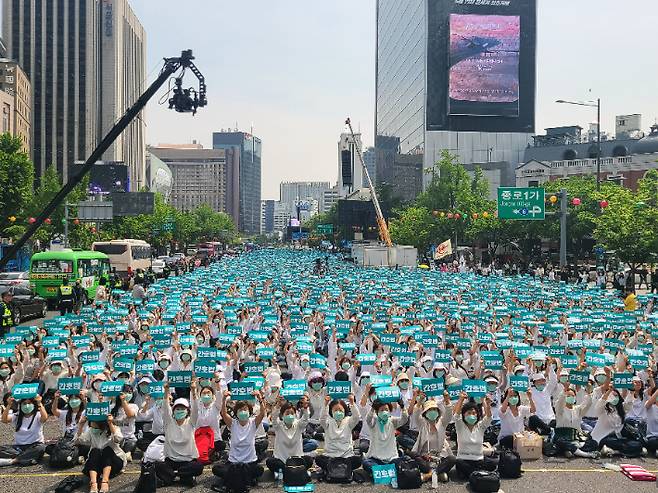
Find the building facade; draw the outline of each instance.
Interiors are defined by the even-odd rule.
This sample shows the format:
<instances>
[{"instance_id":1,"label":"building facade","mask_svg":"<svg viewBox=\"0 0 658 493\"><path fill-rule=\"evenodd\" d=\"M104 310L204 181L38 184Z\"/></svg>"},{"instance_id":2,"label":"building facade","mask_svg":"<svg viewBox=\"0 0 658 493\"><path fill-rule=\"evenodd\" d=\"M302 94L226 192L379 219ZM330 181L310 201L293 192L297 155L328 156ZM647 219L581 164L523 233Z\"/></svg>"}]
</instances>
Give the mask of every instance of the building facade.
<instances>
[{"instance_id":1,"label":"building facade","mask_svg":"<svg viewBox=\"0 0 658 493\"><path fill-rule=\"evenodd\" d=\"M549 146L536 146L527 149L524 162L516 168L516 185L523 187L538 186L545 182L577 176L596 176L597 168L597 143L569 143ZM641 139L625 139L602 142L600 165L602 181L611 181L633 190L637 189L638 183L650 169L658 169L658 124L651 127L651 133Z\"/></svg>"},{"instance_id":2,"label":"building facade","mask_svg":"<svg viewBox=\"0 0 658 493\"><path fill-rule=\"evenodd\" d=\"M274 233L274 218L275 200L261 200L261 225L260 234L264 235L268 235Z\"/></svg>"},{"instance_id":3,"label":"building facade","mask_svg":"<svg viewBox=\"0 0 658 493\"><path fill-rule=\"evenodd\" d=\"M12 134L21 138L23 145L23 150L29 155L31 155L31 118L32 106L31 85L29 79L18 63L10 59L2 58L0 61L0 90L8 94L13 97Z\"/></svg>"},{"instance_id":4,"label":"building facade","mask_svg":"<svg viewBox=\"0 0 658 493\"><path fill-rule=\"evenodd\" d=\"M286 205L276 201L274 204L273 219L274 227L274 231L280 233L285 232L290 223L292 217L292 213Z\"/></svg>"},{"instance_id":5,"label":"building facade","mask_svg":"<svg viewBox=\"0 0 658 493\"><path fill-rule=\"evenodd\" d=\"M239 159L234 149L190 149L153 147L148 150L159 159L164 162L171 171L173 183L170 202L173 206L182 211L189 211L205 203L217 212L224 212L236 219L236 213L230 209L227 199L227 189L232 180L231 175L237 167L234 160Z\"/></svg>"},{"instance_id":6,"label":"building facade","mask_svg":"<svg viewBox=\"0 0 658 493\"><path fill-rule=\"evenodd\" d=\"M330 189L323 192L322 213L327 213L335 206L336 206L340 197L337 187L334 187Z\"/></svg>"},{"instance_id":7,"label":"building facade","mask_svg":"<svg viewBox=\"0 0 658 493\"><path fill-rule=\"evenodd\" d=\"M357 149L361 151L363 148L360 132L353 135L346 133L342 133L338 145L338 176L337 187L341 197L345 197L362 187L364 174L358 154Z\"/></svg>"},{"instance_id":8,"label":"building facade","mask_svg":"<svg viewBox=\"0 0 658 493\"><path fill-rule=\"evenodd\" d=\"M260 233L261 211L261 177L262 143L260 139L246 132L213 132L213 149L236 149L239 156L239 171L235 181L233 190L237 191L238 215L239 220L237 224L240 231L250 234L256 234Z\"/></svg>"},{"instance_id":9,"label":"building facade","mask_svg":"<svg viewBox=\"0 0 658 493\"><path fill-rule=\"evenodd\" d=\"M128 0L102 0L100 19L100 91L99 95L101 104L99 139L103 137L116 122L145 90L146 78L146 34L139 20L130 7ZM146 175L145 112L141 112L103 155L105 161L122 161L128 165L131 191L136 191L147 185Z\"/></svg>"},{"instance_id":10,"label":"building facade","mask_svg":"<svg viewBox=\"0 0 658 493\"><path fill-rule=\"evenodd\" d=\"M141 94L138 89L145 80L144 32L125 0L82 0L65 2L60 0L6 0L3 9L3 32L9 58L16 60L31 82L32 114L32 155L38 179L50 164L55 164L64 181L68 180L68 170L71 163L86 160L99 141L124 112ZM130 188L136 190L145 184L145 159L143 129L143 119L139 119L119 140L107 159L113 161L126 161L131 169Z\"/></svg>"},{"instance_id":11,"label":"building facade","mask_svg":"<svg viewBox=\"0 0 658 493\"><path fill-rule=\"evenodd\" d=\"M374 186L377 182L376 159L376 153L374 147L370 147L363 152L363 157L365 165ZM364 172L362 187L366 188L370 186Z\"/></svg>"},{"instance_id":12,"label":"building facade","mask_svg":"<svg viewBox=\"0 0 658 493\"><path fill-rule=\"evenodd\" d=\"M317 204L317 209L320 211L324 210L324 192L329 190L330 186L329 182L282 182L280 185L280 202L287 205L290 211L293 212L297 203L300 201L310 202L315 201Z\"/></svg>"},{"instance_id":13,"label":"building facade","mask_svg":"<svg viewBox=\"0 0 658 493\"><path fill-rule=\"evenodd\" d=\"M385 145L397 140L399 154L423 156L424 169L434 165L446 149L455 154L463 164L506 161L512 174L534 132L535 82L535 0L520 2L459 2L453 0L377 0L376 57L376 99L375 130L376 140ZM490 29L504 18L518 18L523 29L514 40L500 38L496 44L513 45L508 51L476 50L470 53L464 37L459 35L459 26L468 14L475 29ZM473 74L472 67L492 60L483 60L486 56L500 58L501 66L517 71L514 79L504 73L509 92L516 90L516 100L507 105L495 100L505 90L489 87L488 82L479 88L481 78ZM383 152L376 152L377 180L382 181L378 171L393 164L389 147ZM454 92L458 89L471 91L470 101L457 101ZM424 187L429 182L430 174L424 174ZM499 36L501 30L495 27L493 36ZM485 90L492 93L485 98ZM389 161L381 164L381 158Z\"/></svg>"}]
</instances>

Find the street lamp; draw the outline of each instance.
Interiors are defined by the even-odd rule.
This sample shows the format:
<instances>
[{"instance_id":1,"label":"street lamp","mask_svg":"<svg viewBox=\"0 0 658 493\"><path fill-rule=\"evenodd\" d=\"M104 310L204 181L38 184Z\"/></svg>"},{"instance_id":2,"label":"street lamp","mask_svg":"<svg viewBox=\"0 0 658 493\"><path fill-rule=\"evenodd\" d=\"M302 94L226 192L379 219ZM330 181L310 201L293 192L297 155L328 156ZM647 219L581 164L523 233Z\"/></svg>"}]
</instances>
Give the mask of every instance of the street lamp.
<instances>
[{"instance_id":1,"label":"street lamp","mask_svg":"<svg viewBox=\"0 0 658 493\"><path fill-rule=\"evenodd\" d=\"M576 105L580 106L593 107L597 108L597 172L596 176L597 184L597 191L600 191L600 186L601 180L600 176L601 166L601 101L599 97L594 103L594 101L578 102L562 100L557 100L555 103Z\"/></svg>"}]
</instances>

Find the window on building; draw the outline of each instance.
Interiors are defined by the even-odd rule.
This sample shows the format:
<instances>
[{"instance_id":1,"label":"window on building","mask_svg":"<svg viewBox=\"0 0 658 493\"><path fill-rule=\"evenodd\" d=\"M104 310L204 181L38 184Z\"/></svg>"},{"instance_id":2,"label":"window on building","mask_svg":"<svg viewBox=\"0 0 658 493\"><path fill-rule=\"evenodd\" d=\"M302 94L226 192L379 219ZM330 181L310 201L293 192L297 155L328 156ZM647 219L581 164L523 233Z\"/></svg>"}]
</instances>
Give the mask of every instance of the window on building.
<instances>
[{"instance_id":1,"label":"window on building","mask_svg":"<svg viewBox=\"0 0 658 493\"><path fill-rule=\"evenodd\" d=\"M531 187L535 187L535 188L539 187L539 181L537 180L532 180L528 182L528 186Z\"/></svg>"}]
</instances>

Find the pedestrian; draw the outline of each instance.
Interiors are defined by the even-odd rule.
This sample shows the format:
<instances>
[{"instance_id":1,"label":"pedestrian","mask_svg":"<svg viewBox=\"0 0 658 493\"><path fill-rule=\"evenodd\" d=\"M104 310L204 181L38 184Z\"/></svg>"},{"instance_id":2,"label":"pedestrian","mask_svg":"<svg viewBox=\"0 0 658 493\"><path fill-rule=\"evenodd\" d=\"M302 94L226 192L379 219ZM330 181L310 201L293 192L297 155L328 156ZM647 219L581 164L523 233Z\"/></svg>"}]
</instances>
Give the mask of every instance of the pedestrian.
<instances>
[{"instance_id":1,"label":"pedestrian","mask_svg":"<svg viewBox=\"0 0 658 493\"><path fill-rule=\"evenodd\" d=\"M11 328L15 326L15 322L13 312L13 307L12 303L13 297L13 290L9 288L2 292L0 307L0 314L1 318L0 329L0 337L3 337L10 332Z\"/></svg>"},{"instance_id":2,"label":"pedestrian","mask_svg":"<svg viewBox=\"0 0 658 493\"><path fill-rule=\"evenodd\" d=\"M455 421L457 440L456 470L459 478L467 481L471 473L478 470L494 471L498 465L494 459L484 456L484 433L491 423L491 409L488 398L483 399L482 406L469 399L465 392L461 392L460 396L454 407Z\"/></svg>"},{"instance_id":3,"label":"pedestrian","mask_svg":"<svg viewBox=\"0 0 658 493\"><path fill-rule=\"evenodd\" d=\"M75 294L73 287L69 283L69 279L65 278L62 282L58 289L58 308L60 311L60 315L63 316L68 313L73 313L74 308L76 303L76 299Z\"/></svg>"}]
</instances>

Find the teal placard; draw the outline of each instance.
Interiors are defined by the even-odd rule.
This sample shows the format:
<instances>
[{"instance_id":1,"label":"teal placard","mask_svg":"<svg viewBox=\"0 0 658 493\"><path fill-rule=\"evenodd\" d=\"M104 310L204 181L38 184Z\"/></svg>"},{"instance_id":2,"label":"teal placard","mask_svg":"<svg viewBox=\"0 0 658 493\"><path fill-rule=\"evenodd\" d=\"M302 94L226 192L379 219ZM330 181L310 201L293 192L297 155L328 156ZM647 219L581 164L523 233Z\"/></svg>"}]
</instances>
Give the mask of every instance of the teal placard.
<instances>
[{"instance_id":1,"label":"teal placard","mask_svg":"<svg viewBox=\"0 0 658 493\"><path fill-rule=\"evenodd\" d=\"M124 381L107 381L101 383L100 388L100 393L105 396L112 397L116 397L123 392Z\"/></svg>"},{"instance_id":2,"label":"teal placard","mask_svg":"<svg viewBox=\"0 0 658 493\"><path fill-rule=\"evenodd\" d=\"M4 344L0 345L0 357L6 358L11 357L14 353L16 346L13 344Z\"/></svg>"},{"instance_id":3,"label":"teal placard","mask_svg":"<svg viewBox=\"0 0 658 493\"><path fill-rule=\"evenodd\" d=\"M167 381L171 387L180 388L189 388L191 385L192 375L192 371L169 371L167 375Z\"/></svg>"},{"instance_id":4,"label":"teal placard","mask_svg":"<svg viewBox=\"0 0 658 493\"><path fill-rule=\"evenodd\" d=\"M197 357L200 358L212 359L215 360L219 359L217 355L218 350L216 348L204 347L198 347L197 350Z\"/></svg>"},{"instance_id":5,"label":"teal placard","mask_svg":"<svg viewBox=\"0 0 658 493\"><path fill-rule=\"evenodd\" d=\"M443 379L421 379L420 387L422 392L429 397L435 397L443 395L444 389L444 383Z\"/></svg>"},{"instance_id":6,"label":"teal placard","mask_svg":"<svg viewBox=\"0 0 658 493\"><path fill-rule=\"evenodd\" d=\"M257 348L256 351L256 355L260 358L266 360L272 360L274 357L276 352L274 348L263 347L261 348Z\"/></svg>"},{"instance_id":7,"label":"teal placard","mask_svg":"<svg viewBox=\"0 0 658 493\"><path fill-rule=\"evenodd\" d=\"M326 363L326 358L322 355L315 353L317 354L314 354L310 355L310 364L311 368L318 369L322 369L326 368L327 364Z\"/></svg>"},{"instance_id":8,"label":"teal placard","mask_svg":"<svg viewBox=\"0 0 658 493\"><path fill-rule=\"evenodd\" d=\"M400 398L400 391L398 387L388 386L384 387L376 387L376 396L378 400L389 403L398 401Z\"/></svg>"},{"instance_id":9,"label":"teal placard","mask_svg":"<svg viewBox=\"0 0 658 493\"><path fill-rule=\"evenodd\" d=\"M327 391L329 395L332 399L344 399L348 398L352 391L352 386L351 382L337 381L331 381L327 383Z\"/></svg>"},{"instance_id":10,"label":"teal placard","mask_svg":"<svg viewBox=\"0 0 658 493\"><path fill-rule=\"evenodd\" d=\"M231 399L235 401L250 400L254 399L253 394L255 390L255 382L230 382L229 387L231 394Z\"/></svg>"},{"instance_id":11,"label":"teal placard","mask_svg":"<svg viewBox=\"0 0 658 493\"><path fill-rule=\"evenodd\" d=\"M156 362L152 359L144 359L135 362L135 371L137 374L148 375L152 374L155 369Z\"/></svg>"},{"instance_id":12,"label":"teal placard","mask_svg":"<svg viewBox=\"0 0 658 493\"><path fill-rule=\"evenodd\" d=\"M510 376L509 379L510 383L510 387L520 393L525 392L530 388L528 376L522 375L520 376Z\"/></svg>"},{"instance_id":13,"label":"teal placard","mask_svg":"<svg viewBox=\"0 0 658 493\"><path fill-rule=\"evenodd\" d=\"M376 362L377 358L377 355L373 353L361 353L356 356L357 361L359 361L362 365L367 366L372 365Z\"/></svg>"},{"instance_id":14,"label":"teal placard","mask_svg":"<svg viewBox=\"0 0 658 493\"><path fill-rule=\"evenodd\" d=\"M376 388L381 387L390 386L392 382L392 377L389 375L371 375L370 380L371 386Z\"/></svg>"},{"instance_id":15,"label":"teal placard","mask_svg":"<svg viewBox=\"0 0 658 493\"><path fill-rule=\"evenodd\" d=\"M97 403L91 402L87 404L85 411L86 417L88 421L106 421L111 411L111 402L101 402Z\"/></svg>"},{"instance_id":16,"label":"teal placard","mask_svg":"<svg viewBox=\"0 0 658 493\"><path fill-rule=\"evenodd\" d=\"M462 390L467 393L469 397L483 397L487 394L486 386L486 382L483 380L475 380L467 379L462 381Z\"/></svg>"},{"instance_id":17,"label":"teal placard","mask_svg":"<svg viewBox=\"0 0 658 493\"><path fill-rule=\"evenodd\" d=\"M148 394L154 399L163 398L165 393L164 384L163 382L155 382L148 384Z\"/></svg>"},{"instance_id":18,"label":"teal placard","mask_svg":"<svg viewBox=\"0 0 658 493\"><path fill-rule=\"evenodd\" d=\"M575 385L586 386L589 380L589 372L585 371L574 371L569 372L569 383Z\"/></svg>"},{"instance_id":19,"label":"teal placard","mask_svg":"<svg viewBox=\"0 0 658 493\"><path fill-rule=\"evenodd\" d=\"M123 358L118 358L113 360L113 367L115 371L126 372L131 372L134 366L134 360L131 358L127 358L121 357Z\"/></svg>"},{"instance_id":20,"label":"teal placard","mask_svg":"<svg viewBox=\"0 0 658 493\"><path fill-rule=\"evenodd\" d=\"M35 397L38 393L39 383L28 383L26 384L18 384L13 386L11 390L12 396L15 400L27 399L31 399Z\"/></svg>"},{"instance_id":21,"label":"teal placard","mask_svg":"<svg viewBox=\"0 0 658 493\"><path fill-rule=\"evenodd\" d=\"M197 378L212 378L214 375L217 366L215 360L203 358L198 358L194 363L194 373Z\"/></svg>"},{"instance_id":22,"label":"teal placard","mask_svg":"<svg viewBox=\"0 0 658 493\"><path fill-rule=\"evenodd\" d=\"M87 351L89 352L84 352L80 353L79 358L80 363L84 364L86 363L99 361L100 357L100 352L98 351Z\"/></svg>"},{"instance_id":23,"label":"teal placard","mask_svg":"<svg viewBox=\"0 0 658 493\"><path fill-rule=\"evenodd\" d=\"M449 350L436 350L434 356L434 362L437 363L448 364L452 362L453 360L451 353Z\"/></svg>"},{"instance_id":24,"label":"teal placard","mask_svg":"<svg viewBox=\"0 0 658 493\"><path fill-rule=\"evenodd\" d=\"M85 363L82 365L85 373L89 375L93 375L101 373L105 370L105 366L103 362L98 361L94 362Z\"/></svg>"},{"instance_id":25,"label":"teal placard","mask_svg":"<svg viewBox=\"0 0 658 493\"><path fill-rule=\"evenodd\" d=\"M373 480L374 484L381 484L385 485L390 484L393 480L397 480L397 475L396 468L395 464L385 464L383 465L373 465L372 468Z\"/></svg>"},{"instance_id":26,"label":"teal placard","mask_svg":"<svg viewBox=\"0 0 658 493\"><path fill-rule=\"evenodd\" d=\"M244 371L249 375L261 375L265 370L265 362L245 362L244 365Z\"/></svg>"},{"instance_id":27,"label":"teal placard","mask_svg":"<svg viewBox=\"0 0 658 493\"><path fill-rule=\"evenodd\" d=\"M83 384L83 379L79 377L75 377L67 378L66 377L58 379L58 388L59 392L63 395L75 395L79 394L82 388Z\"/></svg>"},{"instance_id":28,"label":"teal placard","mask_svg":"<svg viewBox=\"0 0 658 493\"><path fill-rule=\"evenodd\" d=\"M631 373L615 373L613 379L613 386L617 389L632 389L633 385L632 380L634 375Z\"/></svg>"},{"instance_id":29,"label":"teal placard","mask_svg":"<svg viewBox=\"0 0 658 493\"><path fill-rule=\"evenodd\" d=\"M315 486L312 482L302 486L284 486L284 491L287 493L310 493L315 491Z\"/></svg>"}]
</instances>

